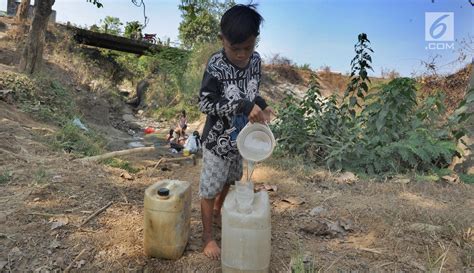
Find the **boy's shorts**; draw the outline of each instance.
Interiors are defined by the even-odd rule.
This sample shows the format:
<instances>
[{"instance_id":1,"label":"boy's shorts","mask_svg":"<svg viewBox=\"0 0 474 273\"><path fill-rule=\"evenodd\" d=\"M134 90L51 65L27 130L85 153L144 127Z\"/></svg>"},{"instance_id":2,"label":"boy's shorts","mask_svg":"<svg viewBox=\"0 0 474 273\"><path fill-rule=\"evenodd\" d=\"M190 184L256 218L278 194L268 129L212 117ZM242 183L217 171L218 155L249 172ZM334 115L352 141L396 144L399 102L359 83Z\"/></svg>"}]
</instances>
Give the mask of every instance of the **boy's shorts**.
<instances>
[{"instance_id":1,"label":"boy's shorts","mask_svg":"<svg viewBox=\"0 0 474 273\"><path fill-rule=\"evenodd\" d=\"M243 174L243 165L241 155L232 160L225 160L215 155L210 151L203 147L203 162L200 180L199 193L200 197L206 199L213 199L221 192L225 184L232 184L236 181L240 181Z\"/></svg>"}]
</instances>

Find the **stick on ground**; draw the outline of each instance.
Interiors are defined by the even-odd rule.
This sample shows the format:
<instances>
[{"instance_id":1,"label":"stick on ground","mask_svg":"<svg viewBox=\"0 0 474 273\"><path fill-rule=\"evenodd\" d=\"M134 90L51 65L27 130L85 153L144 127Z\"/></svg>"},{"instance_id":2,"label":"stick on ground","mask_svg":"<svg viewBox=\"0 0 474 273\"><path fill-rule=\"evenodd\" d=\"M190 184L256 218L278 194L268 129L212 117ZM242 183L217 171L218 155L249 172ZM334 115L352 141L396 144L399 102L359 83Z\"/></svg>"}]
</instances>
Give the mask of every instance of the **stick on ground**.
<instances>
[{"instance_id":1,"label":"stick on ground","mask_svg":"<svg viewBox=\"0 0 474 273\"><path fill-rule=\"evenodd\" d=\"M71 269L74 264L86 250L87 249L83 249L74 259L67 267L64 271L64 273L68 273Z\"/></svg>"},{"instance_id":2,"label":"stick on ground","mask_svg":"<svg viewBox=\"0 0 474 273\"><path fill-rule=\"evenodd\" d=\"M164 161L165 159L166 158L161 158L153 167L151 171L149 173L149 177L151 177L158 165Z\"/></svg>"},{"instance_id":3,"label":"stick on ground","mask_svg":"<svg viewBox=\"0 0 474 273\"><path fill-rule=\"evenodd\" d=\"M157 163L153 165L153 167L149 173L149 177L151 177L157 167L162 163L176 162L188 160L192 160L193 161L193 165L196 165L196 157L193 153L192 155L184 157L170 158L161 158Z\"/></svg>"},{"instance_id":4,"label":"stick on ground","mask_svg":"<svg viewBox=\"0 0 474 273\"><path fill-rule=\"evenodd\" d=\"M34 212L29 212L28 215L42 216L47 217L62 217L66 215L64 214L52 214L48 213Z\"/></svg>"},{"instance_id":5,"label":"stick on ground","mask_svg":"<svg viewBox=\"0 0 474 273\"><path fill-rule=\"evenodd\" d=\"M124 150L111 152L95 156L88 157L77 159L75 160L82 162L87 162L104 160L113 157L126 155L144 153L148 153L156 151L165 151L169 149L168 147L140 147L138 148L128 149Z\"/></svg>"},{"instance_id":6,"label":"stick on ground","mask_svg":"<svg viewBox=\"0 0 474 273\"><path fill-rule=\"evenodd\" d=\"M82 222L80 226L81 227L91 220L92 218L96 217L96 216L104 211L113 204L113 201L110 202L106 205L95 212Z\"/></svg>"}]
</instances>

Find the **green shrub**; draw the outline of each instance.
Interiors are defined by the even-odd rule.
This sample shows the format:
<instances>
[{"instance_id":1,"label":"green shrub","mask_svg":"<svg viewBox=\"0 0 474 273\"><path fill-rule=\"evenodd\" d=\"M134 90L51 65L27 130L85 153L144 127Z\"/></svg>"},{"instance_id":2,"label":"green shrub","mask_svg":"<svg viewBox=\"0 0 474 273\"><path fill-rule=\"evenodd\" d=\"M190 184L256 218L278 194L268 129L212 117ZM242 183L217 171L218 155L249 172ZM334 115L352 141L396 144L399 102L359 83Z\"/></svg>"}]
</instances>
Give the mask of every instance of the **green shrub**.
<instances>
[{"instance_id":1,"label":"green shrub","mask_svg":"<svg viewBox=\"0 0 474 273\"><path fill-rule=\"evenodd\" d=\"M13 175L11 171L5 170L1 173L0 174L0 185L8 183L11 179Z\"/></svg>"},{"instance_id":2,"label":"green shrub","mask_svg":"<svg viewBox=\"0 0 474 273\"><path fill-rule=\"evenodd\" d=\"M20 99L20 106L22 110L31 114L38 119L42 121L52 122L57 125L61 125L74 117L76 110L76 106L69 90L63 87L59 82L45 78L41 78L33 80L37 86L36 92L27 94L26 92Z\"/></svg>"},{"instance_id":3,"label":"green shrub","mask_svg":"<svg viewBox=\"0 0 474 273\"><path fill-rule=\"evenodd\" d=\"M47 183L48 180L50 175L44 167L39 167L35 173L34 174L34 181L36 185L44 184Z\"/></svg>"},{"instance_id":4,"label":"green shrub","mask_svg":"<svg viewBox=\"0 0 474 273\"><path fill-rule=\"evenodd\" d=\"M58 149L71 153L87 156L91 156L103 153L104 147L104 139L90 130L86 132L79 128L71 122L68 122L56 133L52 141L52 145Z\"/></svg>"},{"instance_id":5,"label":"green shrub","mask_svg":"<svg viewBox=\"0 0 474 273\"><path fill-rule=\"evenodd\" d=\"M474 186L474 175L472 174L461 174L459 175L461 180L461 181L467 184L473 184Z\"/></svg>"},{"instance_id":6,"label":"green shrub","mask_svg":"<svg viewBox=\"0 0 474 273\"><path fill-rule=\"evenodd\" d=\"M198 95L204 70L207 64L208 58L219 49L220 45L215 43L203 43L195 45L191 51L184 55L182 54L175 55L176 52L163 53L157 56L157 60L162 63L158 67L160 74L159 82L155 84L156 87L152 91L150 100L160 101L160 107L156 109L154 115L170 119L176 117L182 110L186 110L189 120L197 119L200 115L198 107Z\"/></svg>"},{"instance_id":7,"label":"green shrub","mask_svg":"<svg viewBox=\"0 0 474 273\"><path fill-rule=\"evenodd\" d=\"M370 80L367 76L367 69L371 69L371 58L367 51L372 51L368 45L368 38L362 33L356 46L356 56L352 62L351 80L343 101L338 105L335 97L323 98L320 94L320 88L317 77L313 78L305 97L300 102L289 94L283 103L273 129L278 140L278 149L304 157L309 162L326 165L332 169L346 169L371 174L394 172L420 171L424 172L436 168L446 168L456 151L456 141L466 133L462 123L471 115L467 111L467 104L474 102L473 90L469 91L459 109L445 122L441 122L444 111L443 98L440 94L423 99L417 99L417 89L415 80L408 78L398 78L379 86L377 92L369 92Z\"/></svg>"},{"instance_id":8,"label":"green shrub","mask_svg":"<svg viewBox=\"0 0 474 273\"><path fill-rule=\"evenodd\" d=\"M122 169L127 171L130 173L135 173L139 172L139 169L134 167L130 165L130 162L123 160L115 158L111 158L104 161L105 164L110 166L113 167Z\"/></svg>"}]
</instances>

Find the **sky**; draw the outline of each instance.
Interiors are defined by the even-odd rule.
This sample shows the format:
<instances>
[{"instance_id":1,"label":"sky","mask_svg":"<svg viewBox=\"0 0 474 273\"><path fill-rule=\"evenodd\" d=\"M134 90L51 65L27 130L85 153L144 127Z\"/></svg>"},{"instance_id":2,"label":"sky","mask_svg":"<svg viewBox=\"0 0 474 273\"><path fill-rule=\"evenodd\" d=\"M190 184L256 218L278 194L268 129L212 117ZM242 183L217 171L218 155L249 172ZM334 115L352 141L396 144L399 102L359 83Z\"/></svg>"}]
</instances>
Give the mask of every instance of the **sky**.
<instances>
[{"instance_id":1,"label":"sky","mask_svg":"<svg viewBox=\"0 0 474 273\"><path fill-rule=\"evenodd\" d=\"M440 73L451 73L473 60L474 48L474 7L466 0L254 0L258 5L258 9L265 20L261 29L261 36L257 51L267 60L276 54L290 59L299 65L309 64L311 68L318 69L324 66L329 66L334 71L345 73L350 71L350 61L355 56L354 45L357 41L357 35L363 32L367 34L374 52L372 55L374 71L368 75L380 75L382 69L395 70L403 76L418 75L425 71L422 61L427 62L435 58ZM133 5L130 0L102 0L104 7L99 9L84 0L56 0L53 9L57 11L57 22L69 22L83 26L95 24L108 15L120 18L121 22L136 21L143 21L143 10ZM178 8L179 0L145 0L147 15L150 21L143 33L155 33L162 38L178 42L178 28L181 21L181 13ZM436 27L436 19L444 15L431 35L426 36L426 25ZM461 49L468 55L462 63L457 61ZM0 0L0 10L6 10L6 0ZM426 41L439 33L441 40ZM468 51L462 44L463 39L472 47ZM237 0L237 4L249 2ZM442 32L445 25L447 30Z\"/></svg>"}]
</instances>

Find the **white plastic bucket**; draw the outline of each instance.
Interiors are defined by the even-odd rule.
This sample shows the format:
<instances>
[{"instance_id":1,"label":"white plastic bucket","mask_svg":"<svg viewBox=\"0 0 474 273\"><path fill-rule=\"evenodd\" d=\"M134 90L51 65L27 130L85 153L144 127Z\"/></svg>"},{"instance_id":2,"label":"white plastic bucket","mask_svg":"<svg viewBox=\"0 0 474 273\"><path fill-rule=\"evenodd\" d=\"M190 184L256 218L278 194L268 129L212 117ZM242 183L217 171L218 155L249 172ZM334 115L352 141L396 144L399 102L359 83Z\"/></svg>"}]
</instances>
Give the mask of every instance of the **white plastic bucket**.
<instances>
[{"instance_id":1,"label":"white plastic bucket","mask_svg":"<svg viewBox=\"0 0 474 273\"><path fill-rule=\"evenodd\" d=\"M237 146L240 153L244 159L251 161L257 162L262 161L270 157L276 144L275 139L268 125L260 123L248 123L241 131L237 137Z\"/></svg>"}]
</instances>

